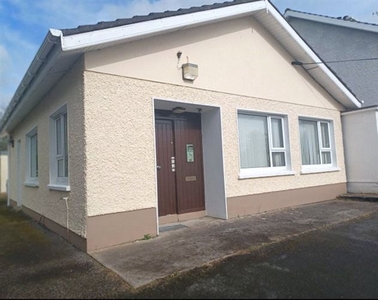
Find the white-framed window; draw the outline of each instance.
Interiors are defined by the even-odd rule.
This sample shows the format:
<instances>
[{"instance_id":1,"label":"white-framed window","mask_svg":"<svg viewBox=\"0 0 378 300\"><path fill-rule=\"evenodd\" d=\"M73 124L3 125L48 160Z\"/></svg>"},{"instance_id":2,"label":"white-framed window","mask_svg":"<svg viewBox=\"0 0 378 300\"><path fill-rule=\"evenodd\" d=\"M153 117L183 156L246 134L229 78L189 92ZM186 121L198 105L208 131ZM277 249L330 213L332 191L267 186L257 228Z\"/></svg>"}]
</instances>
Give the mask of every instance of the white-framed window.
<instances>
[{"instance_id":1,"label":"white-framed window","mask_svg":"<svg viewBox=\"0 0 378 300\"><path fill-rule=\"evenodd\" d=\"M238 111L238 118L239 139L240 161L240 178L244 178L266 176L285 175L294 174L290 170L291 166L290 162L288 130L287 129L287 121L285 116L253 112Z\"/></svg>"},{"instance_id":2,"label":"white-framed window","mask_svg":"<svg viewBox=\"0 0 378 300\"><path fill-rule=\"evenodd\" d=\"M307 118L300 118L299 121L300 137L302 164L302 171L320 171L330 169L334 169L336 166L336 157L334 144L333 121Z\"/></svg>"},{"instance_id":3,"label":"white-framed window","mask_svg":"<svg viewBox=\"0 0 378 300\"><path fill-rule=\"evenodd\" d=\"M54 113L50 117L50 181L49 188L54 189L67 191L71 188L69 187L68 160L68 124L67 107L68 106L64 105Z\"/></svg>"},{"instance_id":4,"label":"white-framed window","mask_svg":"<svg viewBox=\"0 0 378 300\"><path fill-rule=\"evenodd\" d=\"M26 155L27 153L26 162L26 172L25 185L35 187L39 186L38 185L38 135L37 126L30 131L26 134Z\"/></svg>"}]
</instances>

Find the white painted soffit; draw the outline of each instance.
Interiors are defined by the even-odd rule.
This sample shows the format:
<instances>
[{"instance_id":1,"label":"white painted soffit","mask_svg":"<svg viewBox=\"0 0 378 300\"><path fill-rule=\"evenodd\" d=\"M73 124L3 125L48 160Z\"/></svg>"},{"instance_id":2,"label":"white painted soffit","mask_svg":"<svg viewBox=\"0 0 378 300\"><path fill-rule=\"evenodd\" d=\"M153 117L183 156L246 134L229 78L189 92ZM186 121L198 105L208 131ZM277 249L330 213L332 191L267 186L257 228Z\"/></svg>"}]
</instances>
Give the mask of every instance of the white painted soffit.
<instances>
[{"instance_id":1,"label":"white painted soffit","mask_svg":"<svg viewBox=\"0 0 378 300\"><path fill-rule=\"evenodd\" d=\"M284 13L285 18L294 18L307 20L326 24L339 26L349 28L367 31L378 33L378 25L374 24L370 24L357 21L350 21L341 19L337 19L332 17L317 15L307 13L303 12L300 12L288 10Z\"/></svg>"},{"instance_id":2,"label":"white painted soffit","mask_svg":"<svg viewBox=\"0 0 378 300\"><path fill-rule=\"evenodd\" d=\"M306 68L304 68L309 74L316 81L337 101L347 108L350 109L360 108L361 104L357 98L353 94L334 74L322 61L295 31L278 11L268 2L268 7L269 13L260 11L253 15L273 36L293 57L297 61L304 63L320 63L315 65L310 65ZM300 66L292 66L295 67L302 67Z\"/></svg>"},{"instance_id":3,"label":"white painted soffit","mask_svg":"<svg viewBox=\"0 0 378 300\"><path fill-rule=\"evenodd\" d=\"M22 80L12 98L0 122L0 133L4 135L4 129L8 130L10 123L15 121L15 117L23 118L18 112L25 112L24 105L29 103L30 98L35 91L46 76L45 73L48 73L60 52L60 46L56 46L60 43L60 31L49 30L49 31L32 61Z\"/></svg>"},{"instance_id":4,"label":"white painted soffit","mask_svg":"<svg viewBox=\"0 0 378 300\"><path fill-rule=\"evenodd\" d=\"M262 1L253 2L229 6L225 7L164 18L121 26L106 29L98 30L67 36L62 36L62 51L73 51L77 50L84 52L100 49L122 43L175 31L200 26L207 24L250 15L254 12L265 9L268 2Z\"/></svg>"}]
</instances>

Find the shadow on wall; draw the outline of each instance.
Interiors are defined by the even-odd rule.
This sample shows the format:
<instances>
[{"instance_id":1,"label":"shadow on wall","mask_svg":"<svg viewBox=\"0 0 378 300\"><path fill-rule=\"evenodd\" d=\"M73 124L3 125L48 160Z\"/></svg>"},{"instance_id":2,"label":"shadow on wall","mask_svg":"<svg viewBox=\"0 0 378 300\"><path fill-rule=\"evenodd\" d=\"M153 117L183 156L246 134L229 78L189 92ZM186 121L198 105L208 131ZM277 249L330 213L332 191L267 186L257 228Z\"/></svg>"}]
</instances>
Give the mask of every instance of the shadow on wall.
<instances>
[{"instance_id":1,"label":"shadow on wall","mask_svg":"<svg viewBox=\"0 0 378 300\"><path fill-rule=\"evenodd\" d=\"M3 202L7 202L7 193L5 192L1 192L0 195L0 204L1 202L0 206L2 203Z\"/></svg>"},{"instance_id":2,"label":"shadow on wall","mask_svg":"<svg viewBox=\"0 0 378 300\"><path fill-rule=\"evenodd\" d=\"M8 152L6 151L0 151L0 193L6 193L7 191L8 172Z\"/></svg>"}]
</instances>

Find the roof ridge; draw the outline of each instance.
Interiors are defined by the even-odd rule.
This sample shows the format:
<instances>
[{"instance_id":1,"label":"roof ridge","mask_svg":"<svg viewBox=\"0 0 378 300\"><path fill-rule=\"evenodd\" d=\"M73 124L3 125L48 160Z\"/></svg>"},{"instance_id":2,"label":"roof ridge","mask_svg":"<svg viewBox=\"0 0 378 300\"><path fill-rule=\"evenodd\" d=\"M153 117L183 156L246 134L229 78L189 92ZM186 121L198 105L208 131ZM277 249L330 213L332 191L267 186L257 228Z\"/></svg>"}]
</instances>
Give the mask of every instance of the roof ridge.
<instances>
[{"instance_id":1,"label":"roof ridge","mask_svg":"<svg viewBox=\"0 0 378 300\"><path fill-rule=\"evenodd\" d=\"M290 11L298 13L316 16L332 19L343 21L356 23L370 25L374 26L378 26L378 24L376 23L365 22L357 20L352 17L348 15L346 15L342 17L334 17L326 15L319 14L306 12L287 8L285 11L285 15L287 11L291 12Z\"/></svg>"}]
</instances>

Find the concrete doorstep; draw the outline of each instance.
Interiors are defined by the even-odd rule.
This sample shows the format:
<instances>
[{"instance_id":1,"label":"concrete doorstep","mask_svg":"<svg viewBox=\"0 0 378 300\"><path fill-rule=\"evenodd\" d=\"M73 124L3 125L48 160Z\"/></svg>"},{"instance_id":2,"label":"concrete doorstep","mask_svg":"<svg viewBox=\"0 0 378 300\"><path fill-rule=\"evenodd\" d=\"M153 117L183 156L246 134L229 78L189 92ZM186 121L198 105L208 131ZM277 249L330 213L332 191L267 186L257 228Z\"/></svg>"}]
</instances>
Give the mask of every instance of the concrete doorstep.
<instances>
[{"instance_id":1,"label":"concrete doorstep","mask_svg":"<svg viewBox=\"0 0 378 300\"><path fill-rule=\"evenodd\" d=\"M178 224L170 224L163 227L159 237L150 240L134 242L93 252L89 254L106 267L120 275L125 281L135 288L139 288L165 277L218 261L230 256L246 253L267 245L293 237L338 224L369 216L378 211L378 202L363 202L339 200L325 202L266 213L228 220L220 220L207 217L197 220L189 221Z\"/></svg>"}]
</instances>

